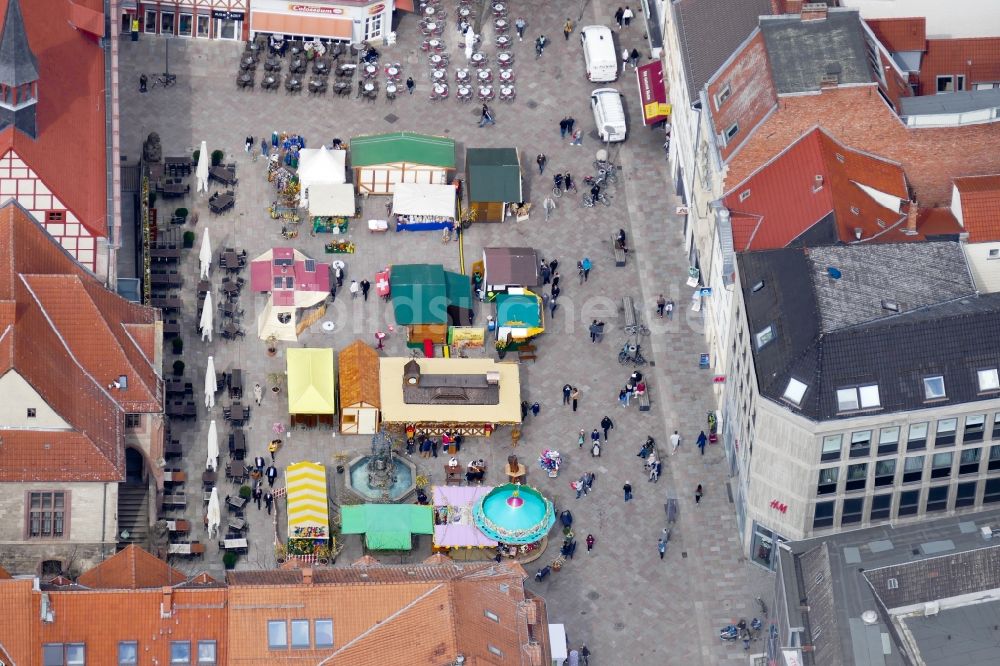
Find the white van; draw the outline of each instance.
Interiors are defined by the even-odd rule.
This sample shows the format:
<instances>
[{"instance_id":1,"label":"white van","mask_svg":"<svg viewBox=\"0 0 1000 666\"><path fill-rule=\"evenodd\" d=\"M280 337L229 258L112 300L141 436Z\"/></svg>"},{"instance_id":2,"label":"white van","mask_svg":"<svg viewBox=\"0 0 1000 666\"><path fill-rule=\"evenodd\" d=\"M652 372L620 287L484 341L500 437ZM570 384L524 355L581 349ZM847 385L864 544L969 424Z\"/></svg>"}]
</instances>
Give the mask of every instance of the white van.
<instances>
[{"instance_id":1,"label":"white van","mask_svg":"<svg viewBox=\"0 0 1000 666\"><path fill-rule=\"evenodd\" d=\"M618 60L611 30L604 26L593 25L581 28L580 35L586 67L587 78L593 82L610 82L616 80L618 73Z\"/></svg>"},{"instance_id":2,"label":"white van","mask_svg":"<svg viewBox=\"0 0 1000 666\"><path fill-rule=\"evenodd\" d=\"M625 115L620 93L614 88L601 88L593 91L590 99L596 125L602 141L609 142L621 142L625 140L627 128Z\"/></svg>"}]
</instances>

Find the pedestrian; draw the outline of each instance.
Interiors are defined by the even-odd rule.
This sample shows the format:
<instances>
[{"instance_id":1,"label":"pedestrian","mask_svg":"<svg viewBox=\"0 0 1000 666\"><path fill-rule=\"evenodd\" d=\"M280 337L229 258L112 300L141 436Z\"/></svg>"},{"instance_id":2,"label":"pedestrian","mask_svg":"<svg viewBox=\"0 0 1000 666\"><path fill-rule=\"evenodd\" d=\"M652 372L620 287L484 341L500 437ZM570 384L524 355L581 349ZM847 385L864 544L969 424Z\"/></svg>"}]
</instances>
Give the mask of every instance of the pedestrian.
<instances>
[{"instance_id":1,"label":"pedestrian","mask_svg":"<svg viewBox=\"0 0 1000 666\"><path fill-rule=\"evenodd\" d=\"M481 110L481 119L478 127L483 127L487 125L494 125L495 121L492 114L487 105L484 103Z\"/></svg>"},{"instance_id":2,"label":"pedestrian","mask_svg":"<svg viewBox=\"0 0 1000 666\"><path fill-rule=\"evenodd\" d=\"M356 299L358 295L360 290L360 286L356 280L352 280L349 289L352 299Z\"/></svg>"},{"instance_id":3,"label":"pedestrian","mask_svg":"<svg viewBox=\"0 0 1000 666\"><path fill-rule=\"evenodd\" d=\"M526 26L526 22L523 17L518 17L515 22L515 28L519 37L519 41L523 42L523 37Z\"/></svg>"},{"instance_id":4,"label":"pedestrian","mask_svg":"<svg viewBox=\"0 0 1000 666\"><path fill-rule=\"evenodd\" d=\"M260 406L262 402L263 394L263 390L260 384L256 383L253 388L253 393L254 399L257 405Z\"/></svg>"},{"instance_id":5,"label":"pedestrian","mask_svg":"<svg viewBox=\"0 0 1000 666\"><path fill-rule=\"evenodd\" d=\"M598 331L597 320L593 320L592 324L589 327L590 338L592 343L596 343L597 339Z\"/></svg>"},{"instance_id":6,"label":"pedestrian","mask_svg":"<svg viewBox=\"0 0 1000 666\"><path fill-rule=\"evenodd\" d=\"M560 273L554 269L551 278L551 282L553 289L557 288L559 284L561 277Z\"/></svg>"},{"instance_id":7,"label":"pedestrian","mask_svg":"<svg viewBox=\"0 0 1000 666\"><path fill-rule=\"evenodd\" d=\"M436 438L431 438L431 451L434 458L438 457L438 453L440 445L440 441Z\"/></svg>"},{"instance_id":8,"label":"pedestrian","mask_svg":"<svg viewBox=\"0 0 1000 666\"><path fill-rule=\"evenodd\" d=\"M676 429L670 438L672 447L671 452L672 456L677 450L681 442L681 437Z\"/></svg>"},{"instance_id":9,"label":"pedestrian","mask_svg":"<svg viewBox=\"0 0 1000 666\"><path fill-rule=\"evenodd\" d=\"M623 12L622 17L622 21L625 28L628 28L631 20L634 16L633 12L628 5L626 6Z\"/></svg>"},{"instance_id":10,"label":"pedestrian","mask_svg":"<svg viewBox=\"0 0 1000 666\"><path fill-rule=\"evenodd\" d=\"M141 73L139 79L139 93L146 93L147 91L148 78L145 73Z\"/></svg>"},{"instance_id":11,"label":"pedestrian","mask_svg":"<svg viewBox=\"0 0 1000 666\"><path fill-rule=\"evenodd\" d=\"M266 508L268 515L271 515L272 507L274 499L272 494L269 490L264 497L264 501L266 506Z\"/></svg>"},{"instance_id":12,"label":"pedestrian","mask_svg":"<svg viewBox=\"0 0 1000 666\"><path fill-rule=\"evenodd\" d=\"M269 442L268 449L272 463L275 462L276 457L276 453L281 443L281 439L274 439Z\"/></svg>"},{"instance_id":13,"label":"pedestrian","mask_svg":"<svg viewBox=\"0 0 1000 666\"><path fill-rule=\"evenodd\" d=\"M614 425L612 421L609 416L605 415L602 420L600 424L603 430L604 434L604 439L606 443L608 439L609 430L614 428Z\"/></svg>"},{"instance_id":14,"label":"pedestrian","mask_svg":"<svg viewBox=\"0 0 1000 666\"><path fill-rule=\"evenodd\" d=\"M578 481L572 483L571 486L575 489L576 493L575 499L580 499L584 493L585 485L585 480L582 476Z\"/></svg>"},{"instance_id":15,"label":"pedestrian","mask_svg":"<svg viewBox=\"0 0 1000 666\"><path fill-rule=\"evenodd\" d=\"M605 322L599 321L597 324L597 342L603 342L603 336L604 332Z\"/></svg>"},{"instance_id":16,"label":"pedestrian","mask_svg":"<svg viewBox=\"0 0 1000 666\"><path fill-rule=\"evenodd\" d=\"M637 69L640 55L637 49L633 48L630 54L630 60L632 65L634 69Z\"/></svg>"},{"instance_id":17,"label":"pedestrian","mask_svg":"<svg viewBox=\"0 0 1000 666\"><path fill-rule=\"evenodd\" d=\"M623 19L624 11L623 7L619 7L615 13L614 18L620 30L623 26Z\"/></svg>"},{"instance_id":18,"label":"pedestrian","mask_svg":"<svg viewBox=\"0 0 1000 666\"><path fill-rule=\"evenodd\" d=\"M674 308L674 302L670 299L666 304L665 308L665 312L668 320L672 320L672 315Z\"/></svg>"},{"instance_id":19,"label":"pedestrian","mask_svg":"<svg viewBox=\"0 0 1000 666\"><path fill-rule=\"evenodd\" d=\"M584 257L581 262L581 266L583 273L583 280L584 282L588 281L589 277L589 273L592 269L592 263L589 257Z\"/></svg>"},{"instance_id":20,"label":"pedestrian","mask_svg":"<svg viewBox=\"0 0 1000 666\"><path fill-rule=\"evenodd\" d=\"M705 447L707 443L707 437L703 430L701 431L697 439L697 445L700 450L702 456L704 455Z\"/></svg>"},{"instance_id":21,"label":"pedestrian","mask_svg":"<svg viewBox=\"0 0 1000 666\"><path fill-rule=\"evenodd\" d=\"M554 281L551 289L551 293L553 301L558 298L561 293L561 288Z\"/></svg>"},{"instance_id":22,"label":"pedestrian","mask_svg":"<svg viewBox=\"0 0 1000 666\"><path fill-rule=\"evenodd\" d=\"M591 433L591 439L592 443L599 444L600 440L600 432L596 427Z\"/></svg>"},{"instance_id":23,"label":"pedestrian","mask_svg":"<svg viewBox=\"0 0 1000 666\"><path fill-rule=\"evenodd\" d=\"M696 504L700 504L700 501L703 495L703 488L702 484L698 484L695 491L695 496Z\"/></svg>"},{"instance_id":24,"label":"pedestrian","mask_svg":"<svg viewBox=\"0 0 1000 666\"><path fill-rule=\"evenodd\" d=\"M245 139L245 152L249 153L253 150L254 142L255 142L253 136L247 136Z\"/></svg>"},{"instance_id":25,"label":"pedestrian","mask_svg":"<svg viewBox=\"0 0 1000 666\"><path fill-rule=\"evenodd\" d=\"M659 318L663 318L666 305L666 300L661 293L656 300L657 310L657 314Z\"/></svg>"},{"instance_id":26,"label":"pedestrian","mask_svg":"<svg viewBox=\"0 0 1000 666\"><path fill-rule=\"evenodd\" d=\"M363 296L364 300L367 301L367 297L371 286L370 282L366 279L361 281L360 286Z\"/></svg>"},{"instance_id":27,"label":"pedestrian","mask_svg":"<svg viewBox=\"0 0 1000 666\"><path fill-rule=\"evenodd\" d=\"M543 208L545 212L545 221L549 220L552 213L556 207L555 201L553 200L551 196L546 196L543 202Z\"/></svg>"},{"instance_id":28,"label":"pedestrian","mask_svg":"<svg viewBox=\"0 0 1000 666\"><path fill-rule=\"evenodd\" d=\"M654 482L658 482L658 479L662 473L662 461L658 459L655 463L656 473L654 480Z\"/></svg>"},{"instance_id":29,"label":"pedestrian","mask_svg":"<svg viewBox=\"0 0 1000 666\"><path fill-rule=\"evenodd\" d=\"M627 480L623 486L624 497L624 501L627 502L632 499L632 486Z\"/></svg>"},{"instance_id":30,"label":"pedestrian","mask_svg":"<svg viewBox=\"0 0 1000 666\"><path fill-rule=\"evenodd\" d=\"M568 383L562 387L563 399L563 404L568 405L570 401L570 397L573 387Z\"/></svg>"},{"instance_id":31,"label":"pedestrian","mask_svg":"<svg viewBox=\"0 0 1000 666\"><path fill-rule=\"evenodd\" d=\"M567 18L564 24L563 29L565 40L568 41L571 34L573 30L573 23L571 19Z\"/></svg>"},{"instance_id":32,"label":"pedestrian","mask_svg":"<svg viewBox=\"0 0 1000 666\"><path fill-rule=\"evenodd\" d=\"M335 274L336 282L338 287L343 287L344 273L343 268L338 265L335 269Z\"/></svg>"},{"instance_id":33,"label":"pedestrian","mask_svg":"<svg viewBox=\"0 0 1000 666\"><path fill-rule=\"evenodd\" d=\"M536 156L536 162L539 168L540 175L544 173L544 168L547 162L547 157L541 153Z\"/></svg>"},{"instance_id":34,"label":"pedestrian","mask_svg":"<svg viewBox=\"0 0 1000 666\"><path fill-rule=\"evenodd\" d=\"M556 294L554 293L552 298L550 299L549 303L550 317L553 317L558 305L556 298Z\"/></svg>"},{"instance_id":35,"label":"pedestrian","mask_svg":"<svg viewBox=\"0 0 1000 666\"><path fill-rule=\"evenodd\" d=\"M589 472L585 474L585 487L584 491L588 495L596 478L596 476L593 472Z\"/></svg>"},{"instance_id":36,"label":"pedestrian","mask_svg":"<svg viewBox=\"0 0 1000 666\"><path fill-rule=\"evenodd\" d=\"M412 95L414 91L415 87L415 83L412 77L413 76L409 76L406 81L406 86L408 93Z\"/></svg>"},{"instance_id":37,"label":"pedestrian","mask_svg":"<svg viewBox=\"0 0 1000 666\"><path fill-rule=\"evenodd\" d=\"M560 262L556 259L552 259L548 264L551 271L554 274L557 270L559 263Z\"/></svg>"},{"instance_id":38,"label":"pedestrian","mask_svg":"<svg viewBox=\"0 0 1000 666\"><path fill-rule=\"evenodd\" d=\"M621 406L625 409L628 405L628 392L624 388L620 390L618 398Z\"/></svg>"},{"instance_id":39,"label":"pedestrian","mask_svg":"<svg viewBox=\"0 0 1000 666\"><path fill-rule=\"evenodd\" d=\"M577 410L580 393L579 389L577 387L573 387L570 396L572 403L572 409L575 413Z\"/></svg>"},{"instance_id":40,"label":"pedestrian","mask_svg":"<svg viewBox=\"0 0 1000 666\"><path fill-rule=\"evenodd\" d=\"M265 475L269 483L269 487L273 487L275 481L277 477L277 470L274 465L270 465L267 470Z\"/></svg>"},{"instance_id":41,"label":"pedestrian","mask_svg":"<svg viewBox=\"0 0 1000 666\"><path fill-rule=\"evenodd\" d=\"M533 416L538 416L538 415L540 411L540 405L537 401L531 404L531 411Z\"/></svg>"},{"instance_id":42,"label":"pedestrian","mask_svg":"<svg viewBox=\"0 0 1000 666\"><path fill-rule=\"evenodd\" d=\"M578 448L582 449L582 447L585 442L585 433L584 429L580 429L578 439Z\"/></svg>"},{"instance_id":43,"label":"pedestrian","mask_svg":"<svg viewBox=\"0 0 1000 666\"><path fill-rule=\"evenodd\" d=\"M622 72L624 73L626 68L629 63L630 57L630 52L628 48L624 48L621 55L622 59Z\"/></svg>"},{"instance_id":44,"label":"pedestrian","mask_svg":"<svg viewBox=\"0 0 1000 666\"><path fill-rule=\"evenodd\" d=\"M551 271L548 266L543 260L540 264L539 269L541 276L543 280L543 285L546 285L550 283L551 275Z\"/></svg>"},{"instance_id":45,"label":"pedestrian","mask_svg":"<svg viewBox=\"0 0 1000 666\"><path fill-rule=\"evenodd\" d=\"M330 292L331 303L335 302L336 298L337 291L337 287L336 282L334 282L331 287Z\"/></svg>"},{"instance_id":46,"label":"pedestrian","mask_svg":"<svg viewBox=\"0 0 1000 666\"><path fill-rule=\"evenodd\" d=\"M252 492L252 498L256 504L259 511L261 508L261 502L263 495L262 490L259 486L255 486Z\"/></svg>"},{"instance_id":47,"label":"pedestrian","mask_svg":"<svg viewBox=\"0 0 1000 666\"><path fill-rule=\"evenodd\" d=\"M544 48L547 43L547 40L544 35L540 35L535 41L536 59L541 57L543 54Z\"/></svg>"},{"instance_id":48,"label":"pedestrian","mask_svg":"<svg viewBox=\"0 0 1000 666\"><path fill-rule=\"evenodd\" d=\"M587 646L583 645L581 648L580 652L583 662L583 666L589 666L589 660L590 652Z\"/></svg>"},{"instance_id":49,"label":"pedestrian","mask_svg":"<svg viewBox=\"0 0 1000 666\"><path fill-rule=\"evenodd\" d=\"M576 129L572 134L572 138L571 145L578 146L582 146L582 130Z\"/></svg>"},{"instance_id":50,"label":"pedestrian","mask_svg":"<svg viewBox=\"0 0 1000 666\"><path fill-rule=\"evenodd\" d=\"M667 545L665 540L661 537L658 541L658 549L659 555L661 560L663 560L665 555Z\"/></svg>"},{"instance_id":51,"label":"pedestrian","mask_svg":"<svg viewBox=\"0 0 1000 666\"><path fill-rule=\"evenodd\" d=\"M649 472L648 481L653 482L658 482L658 468L655 460L649 464Z\"/></svg>"},{"instance_id":52,"label":"pedestrian","mask_svg":"<svg viewBox=\"0 0 1000 666\"><path fill-rule=\"evenodd\" d=\"M521 414L522 422L526 417L529 410L529 406L527 401L521 401Z\"/></svg>"},{"instance_id":53,"label":"pedestrian","mask_svg":"<svg viewBox=\"0 0 1000 666\"><path fill-rule=\"evenodd\" d=\"M254 465L255 471L259 474L263 474L265 462L264 458L260 456L256 456L254 459Z\"/></svg>"},{"instance_id":54,"label":"pedestrian","mask_svg":"<svg viewBox=\"0 0 1000 666\"><path fill-rule=\"evenodd\" d=\"M588 534L586 538L587 551L591 553L595 540L594 536L592 534Z\"/></svg>"},{"instance_id":55,"label":"pedestrian","mask_svg":"<svg viewBox=\"0 0 1000 666\"><path fill-rule=\"evenodd\" d=\"M564 117L559 123L560 129L561 138L565 138L568 129L567 118Z\"/></svg>"}]
</instances>

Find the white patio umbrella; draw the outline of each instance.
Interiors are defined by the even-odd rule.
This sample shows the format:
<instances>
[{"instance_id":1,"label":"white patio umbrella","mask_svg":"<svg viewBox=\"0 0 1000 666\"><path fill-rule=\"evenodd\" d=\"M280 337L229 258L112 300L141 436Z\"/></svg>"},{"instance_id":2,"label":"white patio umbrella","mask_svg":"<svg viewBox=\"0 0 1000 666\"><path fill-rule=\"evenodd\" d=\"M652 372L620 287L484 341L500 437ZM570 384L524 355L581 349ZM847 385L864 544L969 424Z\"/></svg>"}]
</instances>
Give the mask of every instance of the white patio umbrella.
<instances>
[{"instance_id":1,"label":"white patio umbrella","mask_svg":"<svg viewBox=\"0 0 1000 666\"><path fill-rule=\"evenodd\" d=\"M215 402L215 394L217 387L216 374L213 356L209 356L206 372L205 381L205 404L208 409L214 408Z\"/></svg>"},{"instance_id":2,"label":"white patio umbrella","mask_svg":"<svg viewBox=\"0 0 1000 666\"><path fill-rule=\"evenodd\" d=\"M208 437L207 469L217 470L218 464L218 459L220 454L217 427L215 419L210 422Z\"/></svg>"},{"instance_id":3,"label":"white patio umbrella","mask_svg":"<svg viewBox=\"0 0 1000 666\"><path fill-rule=\"evenodd\" d=\"M465 53L467 60L471 60L474 51L476 36L474 31L470 25L465 32Z\"/></svg>"},{"instance_id":4,"label":"white patio umbrella","mask_svg":"<svg viewBox=\"0 0 1000 666\"><path fill-rule=\"evenodd\" d=\"M212 337L214 322L214 309L212 301L211 292L206 293L206 294L200 321L199 326L202 336L203 342L207 336L208 341L212 341Z\"/></svg>"},{"instance_id":5,"label":"white patio umbrella","mask_svg":"<svg viewBox=\"0 0 1000 666\"><path fill-rule=\"evenodd\" d=\"M207 525L210 539L215 537L221 523L221 507L217 487L213 487L207 509Z\"/></svg>"},{"instance_id":6,"label":"white patio umbrella","mask_svg":"<svg viewBox=\"0 0 1000 666\"><path fill-rule=\"evenodd\" d=\"M199 252L200 268L200 278L209 278L209 272L212 261L212 251L208 228L206 226L203 232L203 238Z\"/></svg>"},{"instance_id":7,"label":"white patio umbrella","mask_svg":"<svg viewBox=\"0 0 1000 666\"><path fill-rule=\"evenodd\" d=\"M198 163L196 167L197 192L208 191L208 183L210 158L208 154L207 145L207 141L202 141L200 146Z\"/></svg>"}]
</instances>

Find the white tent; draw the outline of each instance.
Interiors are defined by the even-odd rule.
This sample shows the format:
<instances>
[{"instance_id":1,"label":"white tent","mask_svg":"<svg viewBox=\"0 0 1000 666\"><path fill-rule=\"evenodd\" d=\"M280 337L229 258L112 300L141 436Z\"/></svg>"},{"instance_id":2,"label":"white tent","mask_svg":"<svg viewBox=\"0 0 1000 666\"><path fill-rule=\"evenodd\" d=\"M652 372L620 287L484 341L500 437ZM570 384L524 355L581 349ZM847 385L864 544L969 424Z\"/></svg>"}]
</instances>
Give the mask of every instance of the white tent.
<instances>
[{"instance_id":1,"label":"white tent","mask_svg":"<svg viewBox=\"0 0 1000 666\"><path fill-rule=\"evenodd\" d=\"M210 538L215 538L217 532L221 523L221 507L217 487L213 487L210 497L207 509L207 526Z\"/></svg>"},{"instance_id":2,"label":"white tent","mask_svg":"<svg viewBox=\"0 0 1000 666\"><path fill-rule=\"evenodd\" d=\"M206 226L203 231L203 238L199 252L200 270L200 278L209 278L209 272L212 261L212 250L208 227Z\"/></svg>"},{"instance_id":3,"label":"white tent","mask_svg":"<svg viewBox=\"0 0 1000 666\"><path fill-rule=\"evenodd\" d=\"M218 467L218 459L220 454L217 427L215 419L212 419L209 427L207 444L208 448L206 468L216 471Z\"/></svg>"},{"instance_id":4,"label":"white tent","mask_svg":"<svg viewBox=\"0 0 1000 666\"><path fill-rule=\"evenodd\" d=\"M206 294L198 330L201 331L203 341L207 338L211 343L214 324L214 307L212 302L211 291Z\"/></svg>"},{"instance_id":5,"label":"white tent","mask_svg":"<svg viewBox=\"0 0 1000 666\"><path fill-rule=\"evenodd\" d=\"M456 191L454 186L450 185L403 183L397 183L394 189L392 210L394 214L428 216L440 219L453 219L456 214Z\"/></svg>"},{"instance_id":6,"label":"white tent","mask_svg":"<svg viewBox=\"0 0 1000 666\"><path fill-rule=\"evenodd\" d=\"M305 195L310 216L323 216L338 217L342 216L353 217L356 211L353 185L348 183L319 183L310 185Z\"/></svg>"},{"instance_id":7,"label":"white tent","mask_svg":"<svg viewBox=\"0 0 1000 666\"><path fill-rule=\"evenodd\" d=\"M215 407L215 395L217 387L216 373L213 356L209 356L206 371L204 392L205 394L205 406L210 409Z\"/></svg>"},{"instance_id":8,"label":"white tent","mask_svg":"<svg viewBox=\"0 0 1000 666\"><path fill-rule=\"evenodd\" d=\"M346 150L330 150L324 146L318 149L303 149L299 151L299 165L297 174L303 190L314 184L321 183L346 183Z\"/></svg>"},{"instance_id":9,"label":"white tent","mask_svg":"<svg viewBox=\"0 0 1000 666\"><path fill-rule=\"evenodd\" d=\"M208 154L207 141L202 141L200 146L198 163L196 167L197 192L208 191L208 185L210 158Z\"/></svg>"}]
</instances>

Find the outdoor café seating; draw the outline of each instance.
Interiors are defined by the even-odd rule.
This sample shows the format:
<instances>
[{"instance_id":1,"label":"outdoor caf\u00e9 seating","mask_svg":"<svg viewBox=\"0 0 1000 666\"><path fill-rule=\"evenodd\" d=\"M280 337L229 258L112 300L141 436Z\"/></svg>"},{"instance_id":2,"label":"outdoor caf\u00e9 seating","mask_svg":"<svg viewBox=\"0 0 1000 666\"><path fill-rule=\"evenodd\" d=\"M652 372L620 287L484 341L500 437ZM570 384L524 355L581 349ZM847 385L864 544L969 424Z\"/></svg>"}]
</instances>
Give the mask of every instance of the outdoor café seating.
<instances>
[{"instance_id":1,"label":"outdoor caf\u00e9 seating","mask_svg":"<svg viewBox=\"0 0 1000 666\"><path fill-rule=\"evenodd\" d=\"M300 75L292 73L286 77L285 86L286 92L293 93L300 92L302 87Z\"/></svg>"},{"instance_id":2,"label":"outdoor caf\u00e9 seating","mask_svg":"<svg viewBox=\"0 0 1000 666\"><path fill-rule=\"evenodd\" d=\"M278 88L279 82L277 76L272 74L268 74L262 78L260 85L262 89L269 90L274 90Z\"/></svg>"},{"instance_id":3,"label":"outdoor caf\u00e9 seating","mask_svg":"<svg viewBox=\"0 0 1000 666\"><path fill-rule=\"evenodd\" d=\"M233 193L230 191L223 194L216 192L209 199L209 205L210 211L214 214L220 214L232 208L235 203L235 198Z\"/></svg>"}]
</instances>

